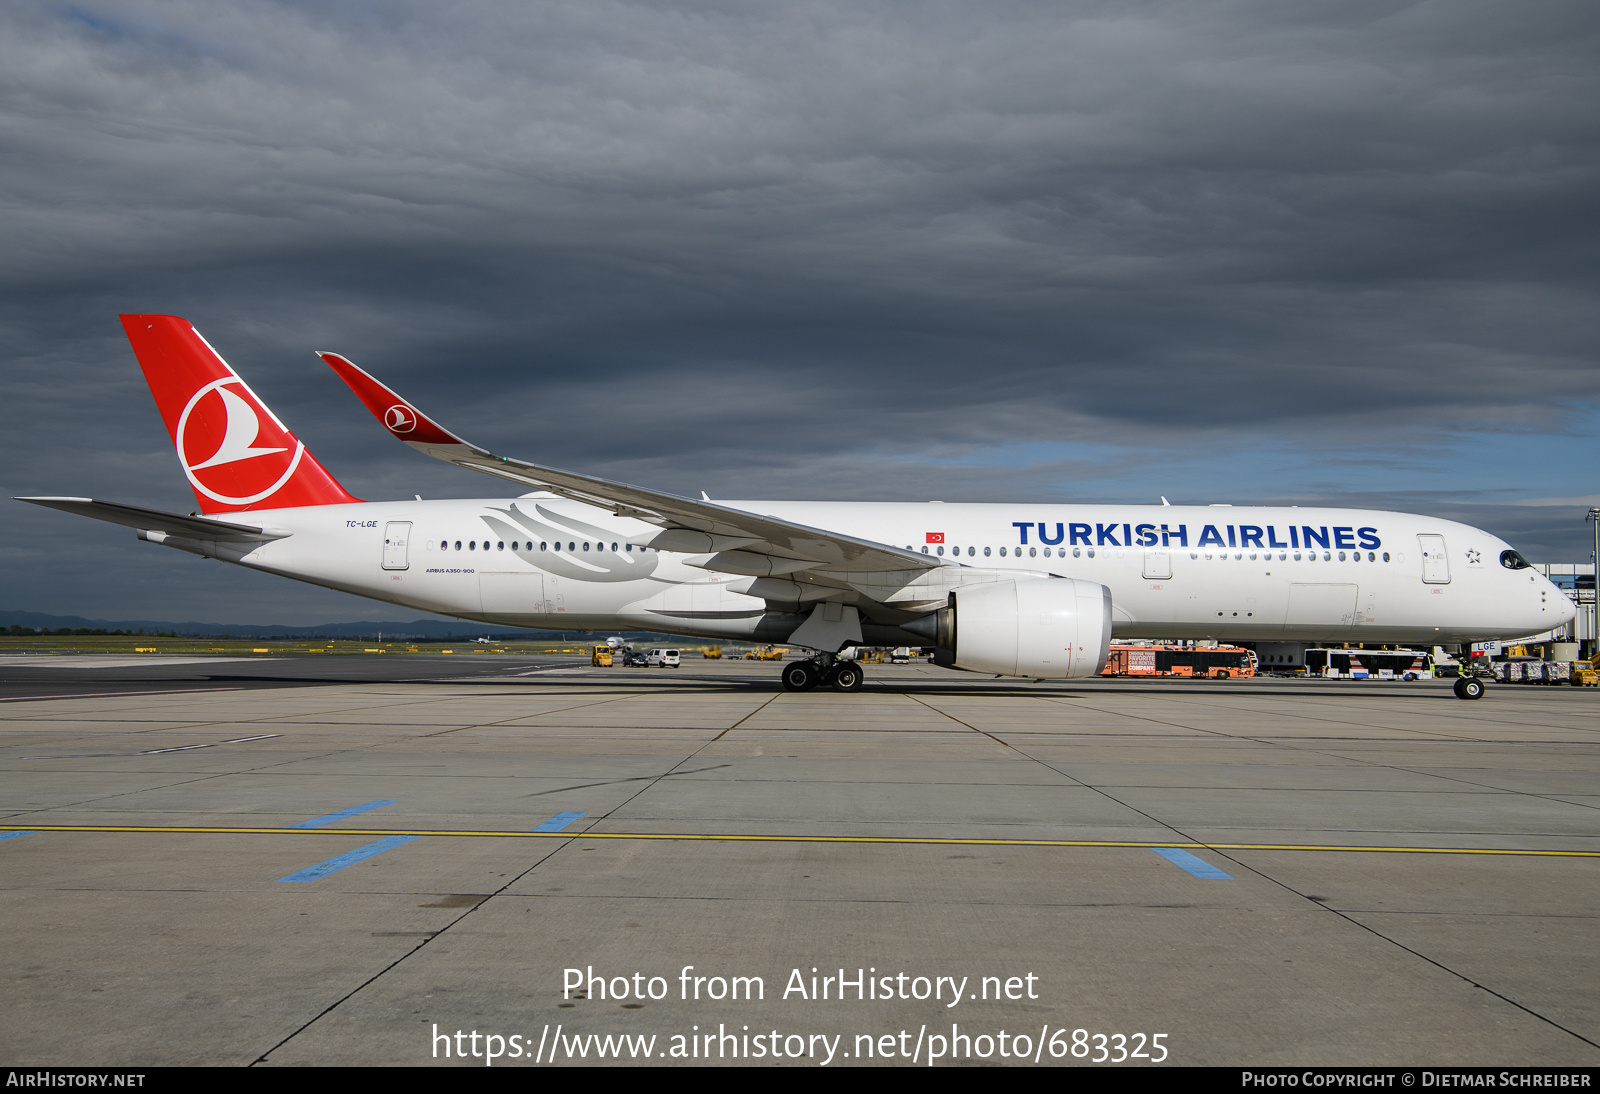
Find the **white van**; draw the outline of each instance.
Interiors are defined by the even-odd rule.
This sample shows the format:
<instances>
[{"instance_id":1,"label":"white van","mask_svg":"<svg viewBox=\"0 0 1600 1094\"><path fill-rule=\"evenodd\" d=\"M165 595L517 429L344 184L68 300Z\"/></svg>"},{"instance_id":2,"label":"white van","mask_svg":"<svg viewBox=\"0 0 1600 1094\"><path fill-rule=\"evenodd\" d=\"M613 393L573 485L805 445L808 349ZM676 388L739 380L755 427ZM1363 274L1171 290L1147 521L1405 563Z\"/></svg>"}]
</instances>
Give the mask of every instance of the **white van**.
<instances>
[{"instance_id":1,"label":"white van","mask_svg":"<svg viewBox=\"0 0 1600 1094\"><path fill-rule=\"evenodd\" d=\"M676 668L681 667L681 661L680 650L658 648L649 650L647 656L647 662L652 667L671 667Z\"/></svg>"}]
</instances>

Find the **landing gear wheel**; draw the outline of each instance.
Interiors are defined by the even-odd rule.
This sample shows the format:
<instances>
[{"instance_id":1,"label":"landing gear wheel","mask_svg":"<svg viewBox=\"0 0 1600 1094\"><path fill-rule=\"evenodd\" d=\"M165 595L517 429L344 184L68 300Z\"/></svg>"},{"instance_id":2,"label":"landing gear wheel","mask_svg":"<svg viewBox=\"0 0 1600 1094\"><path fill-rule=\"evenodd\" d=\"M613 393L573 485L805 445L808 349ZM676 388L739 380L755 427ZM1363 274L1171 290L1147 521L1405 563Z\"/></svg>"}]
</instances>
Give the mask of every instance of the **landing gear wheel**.
<instances>
[{"instance_id":1,"label":"landing gear wheel","mask_svg":"<svg viewBox=\"0 0 1600 1094\"><path fill-rule=\"evenodd\" d=\"M820 681L821 675L815 663L809 660L805 660L786 665L781 674L784 689L791 691L806 691L814 689Z\"/></svg>"},{"instance_id":2,"label":"landing gear wheel","mask_svg":"<svg viewBox=\"0 0 1600 1094\"><path fill-rule=\"evenodd\" d=\"M1464 700L1475 700L1481 698L1485 691L1485 686L1481 680L1475 677L1461 677L1456 680L1453 691L1457 697Z\"/></svg>"},{"instance_id":3,"label":"landing gear wheel","mask_svg":"<svg viewBox=\"0 0 1600 1094\"><path fill-rule=\"evenodd\" d=\"M852 662L842 662L834 669L829 682L833 690L839 692L853 692L861 690L864 680L864 674L860 666Z\"/></svg>"}]
</instances>

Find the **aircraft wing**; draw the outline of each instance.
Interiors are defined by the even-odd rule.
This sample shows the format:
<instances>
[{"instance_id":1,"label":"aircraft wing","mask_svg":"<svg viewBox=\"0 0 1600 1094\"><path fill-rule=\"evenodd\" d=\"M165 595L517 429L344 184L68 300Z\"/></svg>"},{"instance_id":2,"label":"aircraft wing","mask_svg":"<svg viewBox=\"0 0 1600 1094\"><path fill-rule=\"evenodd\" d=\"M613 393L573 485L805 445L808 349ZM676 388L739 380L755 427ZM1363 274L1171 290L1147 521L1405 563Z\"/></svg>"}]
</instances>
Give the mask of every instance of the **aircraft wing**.
<instances>
[{"instance_id":1,"label":"aircraft wing","mask_svg":"<svg viewBox=\"0 0 1600 1094\"><path fill-rule=\"evenodd\" d=\"M158 532L191 539L236 541L267 541L285 538L291 534L287 531L243 524L206 517L181 515L152 509L77 497L17 497L13 499L97 519L147 532Z\"/></svg>"},{"instance_id":2,"label":"aircraft wing","mask_svg":"<svg viewBox=\"0 0 1600 1094\"><path fill-rule=\"evenodd\" d=\"M323 352L318 354L347 384L390 433L424 455L650 523L664 529L647 544L666 551L711 555L695 564L712 571L759 577L777 577L810 571L813 578L830 572L840 584L899 588L916 582L931 570L952 567L941 559L768 516L499 456L467 442L435 423L396 393L340 355Z\"/></svg>"}]
</instances>

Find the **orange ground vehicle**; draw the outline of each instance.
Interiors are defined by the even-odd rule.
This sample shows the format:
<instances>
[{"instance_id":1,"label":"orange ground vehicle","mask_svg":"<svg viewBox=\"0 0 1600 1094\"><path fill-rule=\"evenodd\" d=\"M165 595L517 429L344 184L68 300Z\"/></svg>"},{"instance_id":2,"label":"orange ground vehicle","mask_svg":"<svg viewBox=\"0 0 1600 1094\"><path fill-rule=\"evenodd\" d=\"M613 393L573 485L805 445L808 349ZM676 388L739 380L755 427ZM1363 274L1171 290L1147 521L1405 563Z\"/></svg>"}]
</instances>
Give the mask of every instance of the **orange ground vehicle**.
<instances>
[{"instance_id":1,"label":"orange ground vehicle","mask_svg":"<svg viewBox=\"0 0 1600 1094\"><path fill-rule=\"evenodd\" d=\"M1180 676L1222 678L1255 676L1257 662L1253 650L1233 646L1190 647L1120 644L1111 644L1106 665L1101 676Z\"/></svg>"}]
</instances>

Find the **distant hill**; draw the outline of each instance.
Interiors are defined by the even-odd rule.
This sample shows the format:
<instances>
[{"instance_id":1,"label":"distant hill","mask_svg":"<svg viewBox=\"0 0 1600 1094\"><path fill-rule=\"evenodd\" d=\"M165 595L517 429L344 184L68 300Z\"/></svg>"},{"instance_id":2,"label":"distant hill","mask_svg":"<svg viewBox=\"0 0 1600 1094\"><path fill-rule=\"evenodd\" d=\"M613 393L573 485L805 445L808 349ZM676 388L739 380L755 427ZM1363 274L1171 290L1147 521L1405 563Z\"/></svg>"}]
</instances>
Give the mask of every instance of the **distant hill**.
<instances>
[{"instance_id":1,"label":"distant hill","mask_svg":"<svg viewBox=\"0 0 1600 1094\"><path fill-rule=\"evenodd\" d=\"M0 611L0 632L13 627L48 631L85 629L218 637L231 636L246 638L373 638L381 633L384 638L397 640L436 639L489 636L505 639L555 639L563 635L572 638L587 632L508 628L457 620L420 619L409 621L368 621L307 626L155 621L151 620L109 620L18 611ZM667 637L643 632L606 632L604 636L618 634L634 639Z\"/></svg>"}]
</instances>

